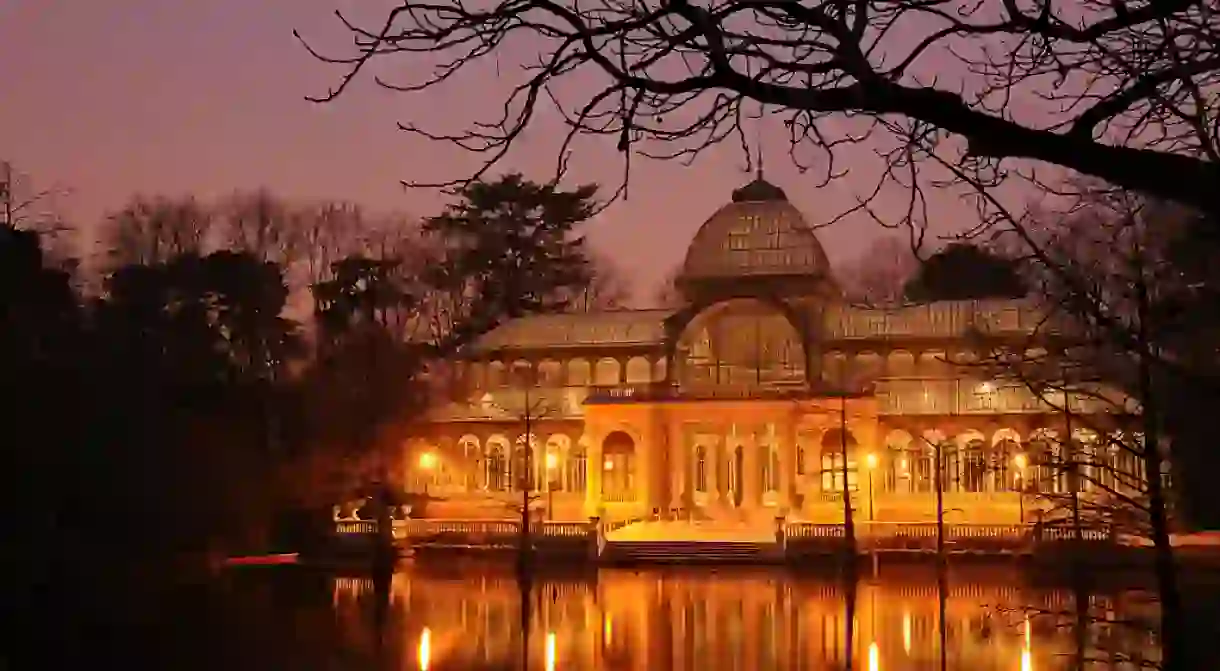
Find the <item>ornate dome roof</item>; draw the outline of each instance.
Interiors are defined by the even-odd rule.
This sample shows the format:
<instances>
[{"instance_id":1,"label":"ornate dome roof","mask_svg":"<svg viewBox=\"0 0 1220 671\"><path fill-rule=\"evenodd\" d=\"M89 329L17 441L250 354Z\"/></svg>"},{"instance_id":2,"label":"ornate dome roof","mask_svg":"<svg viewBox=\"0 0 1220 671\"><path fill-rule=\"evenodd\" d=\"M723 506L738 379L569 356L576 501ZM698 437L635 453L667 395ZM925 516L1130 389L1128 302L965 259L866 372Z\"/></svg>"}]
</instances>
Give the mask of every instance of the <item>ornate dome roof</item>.
<instances>
[{"instance_id":1,"label":"ornate dome roof","mask_svg":"<svg viewBox=\"0 0 1220 671\"><path fill-rule=\"evenodd\" d=\"M688 248L681 276L683 280L743 277L778 276L797 276L829 278L830 268L825 252L799 210L789 202L782 189L764 180L760 175L755 180L733 192L731 202L721 207L701 226Z\"/></svg>"}]
</instances>

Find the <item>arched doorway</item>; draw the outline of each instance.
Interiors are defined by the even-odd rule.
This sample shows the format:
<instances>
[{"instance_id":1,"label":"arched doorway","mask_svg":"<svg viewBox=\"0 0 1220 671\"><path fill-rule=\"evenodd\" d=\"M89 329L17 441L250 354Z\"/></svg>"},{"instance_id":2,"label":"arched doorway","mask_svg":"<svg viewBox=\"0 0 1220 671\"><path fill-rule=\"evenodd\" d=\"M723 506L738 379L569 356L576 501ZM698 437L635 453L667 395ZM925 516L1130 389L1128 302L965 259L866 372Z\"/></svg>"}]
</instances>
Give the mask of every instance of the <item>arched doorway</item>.
<instances>
[{"instance_id":1,"label":"arched doorway","mask_svg":"<svg viewBox=\"0 0 1220 671\"><path fill-rule=\"evenodd\" d=\"M624 431L613 431L604 438L602 450L603 458L602 493L604 500L612 502L634 501L636 497L634 485L636 464L635 453L635 443L632 437Z\"/></svg>"}]
</instances>

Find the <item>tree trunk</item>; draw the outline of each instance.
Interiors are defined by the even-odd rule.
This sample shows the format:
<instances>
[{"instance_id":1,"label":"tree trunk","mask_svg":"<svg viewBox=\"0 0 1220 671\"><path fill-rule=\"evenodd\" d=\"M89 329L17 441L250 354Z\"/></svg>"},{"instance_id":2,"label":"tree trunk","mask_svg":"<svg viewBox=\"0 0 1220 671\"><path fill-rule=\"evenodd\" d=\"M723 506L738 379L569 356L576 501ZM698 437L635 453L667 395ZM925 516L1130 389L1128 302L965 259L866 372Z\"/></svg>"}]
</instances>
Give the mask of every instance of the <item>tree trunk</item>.
<instances>
[{"instance_id":1,"label":"tree trunk","mask_svg":"<svg viewBox=\"0 0 1220 671\"><path fill-rule=\"evenodd\" d=\"M1161 601L1161 640L1164 671L1184 671L1189 667L1184 647L1187 643L1183 626L1182 599L1178 588L1174 554L1169 531L1169 519L1162 476L1163 462L1160 446L1159 406L1156 401L1153 380L1149 318L1150 304L1148 289L1141 266L1136 285L1138 318L1137 335L1138 375L1144 437L1143 455L1148 483L1151 533L1154 546L1154 560L1155 576Z\"/></svg>"}]
</instances>

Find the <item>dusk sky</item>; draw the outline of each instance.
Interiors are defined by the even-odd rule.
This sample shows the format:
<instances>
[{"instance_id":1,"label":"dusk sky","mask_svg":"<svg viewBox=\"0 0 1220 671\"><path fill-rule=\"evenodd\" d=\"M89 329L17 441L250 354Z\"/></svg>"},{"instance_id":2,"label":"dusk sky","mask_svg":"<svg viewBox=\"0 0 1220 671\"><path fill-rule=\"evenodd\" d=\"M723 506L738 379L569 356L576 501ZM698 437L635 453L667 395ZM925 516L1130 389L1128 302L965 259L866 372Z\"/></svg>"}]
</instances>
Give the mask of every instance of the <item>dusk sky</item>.
<instances>
[{"instance_id":1,"label":"dusk sky","mask_svg":"<svg viewBox=\"0 0 1220 671\"><path fill-rule=\"evenodd\" d=\"M318 46L342 49L350 39L331 14L335 8L368 7L375 13L387 0L209 0L205 2L169 2L163 0L0 0L0 76L4 93L0 111L0 156L43 186L56 184L73 190L64 207L73 220L89 228L107 211L120 207L133 193L212 196L263 185L288 198L347 199L377 210L401 210L423 216L435 213L444 200L438 193L403 189L400 179L437 179L459 175L472 164L453 148L429 144L398 131L394 123L408 119L424 123L500 103L495 78L463 82L459 90L412 98L362 87L326 106L307 102L304 96L322 94L340 73L312 59L291 34L296 28ZM707 155L693 167L639 160L635 163L629 201L614 206L589 227L592 240L628 272L642 296L680 260L697 227L749 177L739 153L727 150ZM781 128L763 134L768 178L784 188L815 225L841 211L873 186L873 174L853 175L817 190L815 178L799 175L787 159ZM881 230L869 220L847 220L818 233L834 263L852 262ZM574 163L575 179L614 184L620 167L618 155L603 146L586 143ZM507 166L544 180L553 166L554 149L543 126ZM949 226L969 217L967 209L956 207L944 211Z\"/></svg>"}]
</instances>

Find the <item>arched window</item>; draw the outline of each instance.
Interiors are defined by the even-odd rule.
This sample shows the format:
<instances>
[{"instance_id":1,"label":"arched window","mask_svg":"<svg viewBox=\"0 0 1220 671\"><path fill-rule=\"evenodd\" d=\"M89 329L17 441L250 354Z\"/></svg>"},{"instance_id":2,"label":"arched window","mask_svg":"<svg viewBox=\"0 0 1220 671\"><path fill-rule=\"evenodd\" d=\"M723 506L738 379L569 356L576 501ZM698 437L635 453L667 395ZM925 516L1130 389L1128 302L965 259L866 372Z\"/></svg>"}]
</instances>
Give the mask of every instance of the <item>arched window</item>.
<instances>
[{"instance_id":1,"label":"arched window","mask_svg":"<svg viewBox=\"0 0 1220 671\"><path fill-rule=\"evenodd\" d=\"M844 433L842 429L836 428L827 431L823 436L821 451L821 490L829 492L842 492L846 489L853 491L858 490L857 465L855 458L856 441L850 432ZM845 469L844 458L844 443L846 443L847 460ZM846 473L846 484L844 480L844 469Z\"/></svg>"},{"instance_id":2,"label":"arched window","mask_svg":"<svg viewBox=\"0 0 1220 671\"><path fill-rule=\"evenodd\" d=\"M607 436L603 443L603 457L602 492L605 499L609 501L635 501L635 442L629 435L622 431L614 431Z\"/></svg>"},{"instance_id":3,"label":"arched window","mask_svg":"<svg viewBox=\"0 0 1220 671\"><path fill-rule=\"evenodd\" d=\"M995 491L1019 491L1021 487L1021 482L1024 476L1017 462L1018 454L1023 459L1027 459L1017 442L1008 438L1003 438L995 442L991 454L992 483Z\"/></svg>"},{"instance_id":4,"label":"arched window","mask_svg":"<svg viewBox=\"0 0 1220 671\"><path fill-rule=\"evenodd\" d=\"M702 445L698 445L695 449L694 490L701 493L707 493L707 457L706 448Z\"/></svg>"},{"instance_id":5,"label":"arched window","mask_svg":"<svg viewBox=\"0 0 1220 671\"><path fill-rule=\"evenodd\" d=\"M1026 484L1024 488L1032 493L1056 493L1058 468L1053 440L1044 432L1039 432L1030 440L1027 455Z\"/></svg>"},{"instance_id":6,"label":"arched window","mask_svg":"<svg viewBox=\"0 0 1220 671\"><path fill-rule=\"evenodd\" d=\"M961 478L962 468L962 451L955 441L947 440L941 443L941 484L943 492L958 492L963 491Z\"/></svg>"},{"instance_id":7,"label":"arched window","mask_svg":"<svg viewBox=\"0 0 1220 671\"><path fill-rule=\"evenodd\" d=\"M567 466L567 460L570 456L570 440L566 434L553 434L546 440L545 449L541 457L542 462L538 470L543 477L548 491L565 491L568 487L566 474Z\"/></svg>"},{"instance_id":8,"label":"arched window","mask_svg":"<svg viewBox=\"0 0 1220 671\"><path fill-rule=\"evenodd\" d=\"M966 445L963 453L962 476L962 490L969 492L984 492L987 473L987 461L983 441L976 439L969 441Z\"/></svg>"},{"instance_id":9,"label":"arched window","mask_svg":"<svg viewBox=\"0 0 1220 671\"><path fill-rule=\"evenodd\" d=\"M538 442L536 436L530 435L528 441L526 436L522 435L517 440L514 458L513 471L513 488L519 488L528 487L530 491L540 491L545 480L545 459L538 448Z\"/></svg>"},{"instance_id":10,"label":"arched window","mask_svg":"<svg viewBox=\"0 0 1220 671\"><path fill-rule=\"evenodd\" d=\"M483 460L478 439L474 436L466 435L459 438L459 450L462 456L462 467L464 472L463 483L466 491L475 491L479 486L480 474L484 467Z\"/></svg>"},{"instance_id":11,"label":"arched window","mask_svg":"<svg viewBox=\"0 0 1220 671\"><path fill-rule=\"evenodd\" d=\"M568 491L581 493L585 492L587 485L587 453L582 445L571 445L566 463L566 486Z\"/></svg>"},{"instance_id":12,"label":"arched window","mask_svg":"<svg viewBox=\"0 0 1220 671\"><path fill-rule=\"evenodd\" d=\"M484 479L486 490L493 492L499 492L510 491L509 484L509 474L507 458L504 447L499 441L489 441L484 462Z\"/></svg>"}]
</instances>

